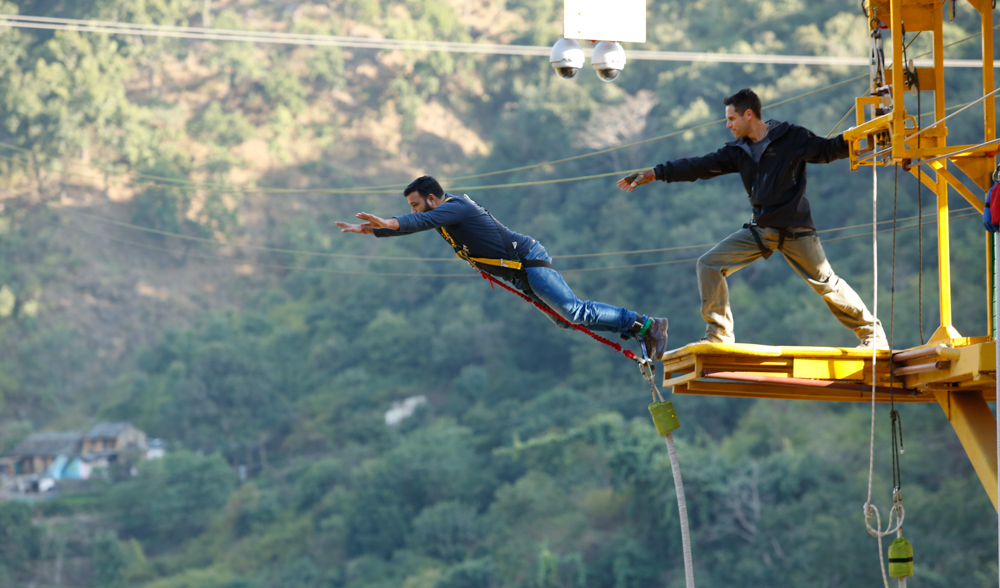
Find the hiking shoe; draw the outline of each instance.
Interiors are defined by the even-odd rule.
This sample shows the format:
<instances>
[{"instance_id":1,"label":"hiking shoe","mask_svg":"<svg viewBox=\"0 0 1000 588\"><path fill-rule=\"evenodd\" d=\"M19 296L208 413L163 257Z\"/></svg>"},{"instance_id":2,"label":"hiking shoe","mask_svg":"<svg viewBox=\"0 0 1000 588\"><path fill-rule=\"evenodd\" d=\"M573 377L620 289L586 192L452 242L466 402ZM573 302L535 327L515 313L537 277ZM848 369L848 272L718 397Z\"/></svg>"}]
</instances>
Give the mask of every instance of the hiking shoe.
<instances>
[{"instance_id":1,"label":"hiking shoe","mask_svg":"<svg viewBox=\"0 0 1000 588\"><path fill-rule=\"evenodd\" d=\"M885 335L881 333L877 335L870 335L861 340L861 342L857 347L857 349L869 349L874 348L888 351L889 347L889 341L885 339Z\"/></svg>"},{"instance_id":2,"label":"hiking shoe","mask_svg":"<svg viewBox=\"0 0 1000 588\"><path fill-rule=\"evenodd\" d=\"M667 340L668 320L665 318L656 318L650 317L651 324L642 337L648 353L652 360L661 361L667 349Z\"/></svg>"},{"instance_id":3,"label":"hiking shoe","mask_svg":"<svg viewBox=\"0 0 1000 588\"><path fill-rule=\"evenodd\" d=\"M694 346L704 344L721 344L725 342L721 341L712 339L706 337L689 343L684 346Z\"/></svg>"},{"instance_id":4,"label":"hiking shoe","mask_svg":"<svg viewBox=\"0 0 1000 588\"><path fill-rule=\"evenodd\" d=\"M879 332L873 335L870 335L861 340L860 344L856 347L859 349L866 349L889 350L890 348L885 334L880 329Z\"/></svg>"}]
</instances>

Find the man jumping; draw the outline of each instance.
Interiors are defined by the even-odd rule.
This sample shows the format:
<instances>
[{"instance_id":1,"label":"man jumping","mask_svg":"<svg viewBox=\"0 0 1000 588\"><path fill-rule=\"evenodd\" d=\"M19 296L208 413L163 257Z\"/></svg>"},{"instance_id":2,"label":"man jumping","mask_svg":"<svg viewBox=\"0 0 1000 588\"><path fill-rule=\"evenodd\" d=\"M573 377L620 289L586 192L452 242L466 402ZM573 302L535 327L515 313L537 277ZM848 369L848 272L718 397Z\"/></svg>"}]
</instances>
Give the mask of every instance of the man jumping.
<instances>
[{"instance_id":1,"label":"man jumping","mask_svg":"<svg viewBox=\"0 0 1000 588\"><path fill-rule=\"evenodd\" d=\"M862 300L848 284L834 273L827 260L814 226L808 201L805 197L807 163L825 163L849 157L849 148L842 135L832 139L821 138L804 128L787 122L761 121L761 101L751 89L744 89L725 99L727 127L736 139L715 152L701 157L670 161L643 172L632 174L618 181L617 186L627 191L655 180L670 182L705 180L724 174L739 173L753 209L753 220L725 239L697 260L697 272L703 317L707 324L706 335L700 342L733 343L735 338L726 277L762 257L767 258L775 251L781 251L786 261L824 300L836 318L859 338L861 348L889 349L881 323L875 321Z\"/></svg>"},{"instance_id":2,"label":"man jumping","mask_svg":"<svg viewBox=\"0 0 1000 588\"><path fill-rule=\"evenodd\" d=\"M584 326L595 330L616 332L625 337L642 338L648 352L654 359L660 359L666 350L668 320L664 318L654 318L625 309L598 302L580 300L553 267L544 247L535 239L512 231L497 221L490 213L466 196L448 196L433 177L423 176L413 181L403 192L413 213L387 219L363 212L356 215L364 224L335 223L346 233L372 234L378 237L391 237L434 229L452 245L459 257L467 261L477 270L483 271L510 282L527 296L553 310L571 324ZM570 328L560 321L554 321L559 327Z\"/></svg>"}]
</instances>

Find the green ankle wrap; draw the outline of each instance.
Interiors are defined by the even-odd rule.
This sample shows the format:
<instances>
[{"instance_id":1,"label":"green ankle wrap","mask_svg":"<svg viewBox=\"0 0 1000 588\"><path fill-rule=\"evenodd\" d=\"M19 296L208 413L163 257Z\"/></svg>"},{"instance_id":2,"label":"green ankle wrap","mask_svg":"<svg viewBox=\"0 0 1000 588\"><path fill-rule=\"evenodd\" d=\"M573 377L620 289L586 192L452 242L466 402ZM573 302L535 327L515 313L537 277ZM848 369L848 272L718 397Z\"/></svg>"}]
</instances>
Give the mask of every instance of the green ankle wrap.
<instances>
[{"instance_id":1,"label":"green ankle wrap","mask_svg":"<svg viewBox=\"0 0 1000 588\"><path fill-rule=\"evenodd\" d=\"M647 318L644 324L640 330L636 332L635 336L636 338L641 337L648 331L652 324L652 318Z\"/></svg>"}]
</instances>

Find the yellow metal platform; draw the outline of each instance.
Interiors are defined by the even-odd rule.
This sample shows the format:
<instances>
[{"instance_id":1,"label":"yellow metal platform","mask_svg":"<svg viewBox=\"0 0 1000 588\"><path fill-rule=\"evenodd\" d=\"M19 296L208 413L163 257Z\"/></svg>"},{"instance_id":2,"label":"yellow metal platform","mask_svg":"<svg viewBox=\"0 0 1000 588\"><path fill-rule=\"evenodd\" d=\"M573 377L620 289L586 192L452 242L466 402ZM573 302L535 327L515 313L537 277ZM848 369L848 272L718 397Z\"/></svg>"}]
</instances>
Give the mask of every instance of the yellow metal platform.
<instances>
[{"instance_id":1,"label":"yellow metal platform","mask_svg":"<svg viewBox=\"0 0 1000 588\"><path fill-rule=\"evenodd\" d=\"M872 391L872 350L849 348L776 346L745 344L703 343L690 345L669 352L664 359L664 387L673 387L674 393L753 398L870 402ZM982 392L984 400L995 400L995 343L986 339L961 338L948 342L900 352L880 351L876 352L875 390L876 402L888 402L891 396L898 402L938 402L935 393L973 391Z\"/></svg>"},{"instance_id":2,"label":"yellow metal platform","mask_svg":"<svg viewBox=\"0 0 1000 588\"><path fill-rule=\"evenodd\" d=\"M746 398L862 402L871 402L873 390L872 351L854 348L776 346L746 344L704 344L690 345L668 352L663 361L664 387L673 387L673 393ZM996 400L996 344L987 337L969 338L959 337L908 350L875 352L875 402L919 402L939 404L955 431L994 506L998 507L996 420L987 402Z\"/></svg>"}]
</instances>

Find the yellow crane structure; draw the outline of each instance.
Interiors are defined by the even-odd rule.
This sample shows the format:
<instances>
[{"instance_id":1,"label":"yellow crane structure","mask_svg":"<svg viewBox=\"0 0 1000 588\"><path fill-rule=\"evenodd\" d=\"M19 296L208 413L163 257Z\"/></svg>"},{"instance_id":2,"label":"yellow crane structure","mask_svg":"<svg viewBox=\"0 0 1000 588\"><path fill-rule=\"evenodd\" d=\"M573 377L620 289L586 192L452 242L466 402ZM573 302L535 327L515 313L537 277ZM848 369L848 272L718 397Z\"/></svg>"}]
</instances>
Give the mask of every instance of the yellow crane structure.
<instances>
[{"instance_id":1,"label":"yellow crane structure","mask_svg":"<svg viewBox=\"0 0 1000 588\"><path fill-rule=\"evenodd\" d=\"M695 344L673 351L664 358L664 386L673 388L674 393L756 398L867 402L888 402L891 394L896 402L938 402L953 427L995 509L998 505L997 435L996 420L987 402L997 400L994 294L995 247L988 235L986 246L986 297L989 308L985 336L962 336L952 324L948 189L954 190L982 213L985 206L981 195L990 189L998 147L994 98L981 100L984 132L980 144L948 146L945 107L945 75L943 41L944 10L954 9L955 0L943 6L941 0L864 0L872 48L871 86L867 95L856 99L856 126L843 134L850 147L850 167L898 165L913 174L936 195L938 274L940 323L927 344L912 349L874 352L864 349L816 347L785 347L739 344ZM966 0L980 15L982 39L982 79L984 96L994 92L993 0ZM904 36L921 32L933 35L933 56L929 67L916 67L912 62L904 63ZM907 112L904 100L907 91L933 93L934 123L922 128L920 119ZM887 31L891 45L892 66L885 65L881 43L882 31ZM971 190L949 168L949 162L979 190Z\"/></svg>"}]
</instances>

